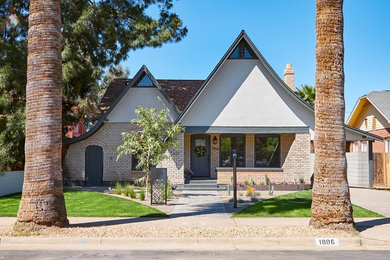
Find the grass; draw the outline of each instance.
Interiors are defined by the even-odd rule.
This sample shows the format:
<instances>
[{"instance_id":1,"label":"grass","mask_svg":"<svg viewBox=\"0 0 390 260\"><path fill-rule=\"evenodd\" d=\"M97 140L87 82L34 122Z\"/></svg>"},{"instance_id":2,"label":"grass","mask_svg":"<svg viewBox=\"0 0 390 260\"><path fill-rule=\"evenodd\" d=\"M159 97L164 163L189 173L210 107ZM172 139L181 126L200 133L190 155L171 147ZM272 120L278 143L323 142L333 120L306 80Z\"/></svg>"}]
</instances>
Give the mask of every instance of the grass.
<instances>
[{"instance_id":1,"label":"grass","mask_svg":"<svg viewBox=\"0 0 390 260\"><path fill-rule=\"evenodd\" d=\"M154 208L129 200L94 192L65 190L64 192L67 214L69 217L166 217L166 214ZM21 193L2 197L0 197L0 217L16 217L21 197Z\"/></svg>"},{"instance_id":2,"label":"grass","mask_svg":"<svg viewBox=\"0 0 390 260\"><path fill-rule=\"evenodd\" d=\"M233 217L291 217L311 217L311 211L312 193L310 190L306 190L284 195L275 197L267 200L261 201L255 204L245 208L239 212L233 215ZM353 217L383 217L383 215L377 213L355 205L353 205Z\"/></svg>"}]
</instances>

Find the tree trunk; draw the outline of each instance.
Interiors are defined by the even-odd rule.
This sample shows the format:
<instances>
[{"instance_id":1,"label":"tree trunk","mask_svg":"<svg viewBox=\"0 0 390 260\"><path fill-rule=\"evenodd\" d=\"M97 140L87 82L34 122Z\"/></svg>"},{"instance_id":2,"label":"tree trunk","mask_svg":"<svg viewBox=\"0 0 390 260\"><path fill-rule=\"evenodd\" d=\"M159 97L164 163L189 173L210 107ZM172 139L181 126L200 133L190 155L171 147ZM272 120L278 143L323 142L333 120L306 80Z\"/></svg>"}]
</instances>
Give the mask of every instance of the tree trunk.
<instances>
[{"instance_id":1,"label":"tree trunk","mask_svg":"<svg viewBox=\"0 0 390 260\"><path fill-rule=\"evenodd\" d=\"M61 166L62 124L62 76L60 0L31 0L29 10L28 55L26 101L26 123L25 160L25 172L22 198L19 208L17 220L21 223L30 222L41 225L48 225L63 226L68 223L64 201Z\"/></svg>"},{"instance_id":2,"label":"tree trunk","mask_svg":"<svg viewBox=\"0 0 390 260\"><path fill-rule=\"evenodd\" d=\"M317 15L316 20L316 74L315 85L316 91L315 114L315 134L314 145L315 149L314 178L311 225L317 228L346 229L354 229L354 221L352 215L352 207L347 179L345 150L346 146L344 122L345 106L344 99L344 55L343 32L343 0L316 0Z\"/></svg>"}]
</instances>

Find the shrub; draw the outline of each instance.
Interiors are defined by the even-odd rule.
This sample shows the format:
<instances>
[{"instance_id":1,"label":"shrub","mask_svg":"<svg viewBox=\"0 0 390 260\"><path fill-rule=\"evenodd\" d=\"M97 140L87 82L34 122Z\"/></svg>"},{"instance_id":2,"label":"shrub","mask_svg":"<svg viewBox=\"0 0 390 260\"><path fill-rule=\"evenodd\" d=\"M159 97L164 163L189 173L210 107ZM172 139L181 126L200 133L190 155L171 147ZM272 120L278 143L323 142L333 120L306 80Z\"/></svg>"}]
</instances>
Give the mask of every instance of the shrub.
<instances>
[{"instance_id":1,"label":"shrub","mask_svg":"<svg viewBox=\"0 0 390 260\"><path fill-rule=\"evenodd\" d=\"M303 177L300 177L299 179L299 183L302 184L306 183L305 182Z\"/></svg>"},{"instance_id":2,"label":"shrub","mask_svg":"<svg viewBox=\"0 0 390 260\"><path fill-rule=\"evenodd\" d=\"M129 188L129 194L130 198L136 198L136 193L134 189L134 187L132 184Z\"/></svg>"},{"instance_id":3,"label":"shrub","mask_svg":"<svg viewBox=\"0 0 390 260\"><path fill-rule=\"evenodd\" d=\"M146 180L146 176L142 176L144 177L141 177L135 180L134 181L135 186L144 187L145 185Z\"/></svg>"},{"instance_id":4,"label":"shrub","mask_svg":"<svg viewBox=\"0 0 390 260\"><path fill-rule=\"evenodd\" d=\"M259 192L255 192L255 196L260 197L261 193Z\"/></svg>"},{"instance_id":5,"label":"shrub","mask_svg":"<svg viewBox=\"0 0 390 260\"><path fill-rule=\"evenodd\" d=\"M172 197L173 193L172 185L171 184L169 180L168 179L167 188L167 199L170 199ZM165 192L164 194L164 200L165 198Z\"/></svg>"},{"instance_id":6,"label":"shrub","mask_svg":"<svg viewBox=\"0 0 390 260\"><path fill-rule=\"evenodd\" d=\"M129 196L129 193L131 189L131 185L127 184L127 186L126 184L124 188L123 191L124 196Z\"/></svg>"},{"instance_id":7,"label":"shrub","mask_svg":"<svg viewBox=\"0 0 390 260\"><path fill-rule=\"evenodd\" d=\"M115 187L115 194L117 195L121 195L122 191L122 185L118 182L116 182Z\"/></svg>"},{"instance_id":8,"label":"shrub","mask_svg":"<svg viewBox=\"0 0 390 260\"><path fill-rule=\"evenodd\" d=\"M266 184L264 182L260 182L261 187L262 186Z\"/></svg>"},{"instance_id":9,"label":"shrub","mask_svg":"<svg viewBox=\"0 0 390 260\"><path fill-rule=\"evenodd\" d=\"M254 196L255 192L256 191L254 187L250 186L248 187L247 188L247 192L246 190L247 196L251 197Z\"/></svg>"},{"instance_id":10,"label":"shrub","mask_svg":"<svg viewBox=\"0 0 390 260\"><path fill-rule=\"evenodd\" d=\"M246 186L249 185L249 181L247 180L245 180L244 183Z\"/></svg>"},{"instance_id":11,"label":"shrub","mask_svg":"<svg viewBox=\"0 0 390 260\"><path fill-rule=\"evenodd\" d=\"M243 192L239 192L238 194L239 196L243 196Z\"/></svg>"},{"instance_id":12,"label":"shrub","mask_svg":"<svg viewBox=\"0 0 390 260\"><path fill-rule=\"evenodd\" d=\"M141 189L139 193L139 199L142 201L146 200L145 199L145 190L143 189Z\"/></svg>"}]
</instances>

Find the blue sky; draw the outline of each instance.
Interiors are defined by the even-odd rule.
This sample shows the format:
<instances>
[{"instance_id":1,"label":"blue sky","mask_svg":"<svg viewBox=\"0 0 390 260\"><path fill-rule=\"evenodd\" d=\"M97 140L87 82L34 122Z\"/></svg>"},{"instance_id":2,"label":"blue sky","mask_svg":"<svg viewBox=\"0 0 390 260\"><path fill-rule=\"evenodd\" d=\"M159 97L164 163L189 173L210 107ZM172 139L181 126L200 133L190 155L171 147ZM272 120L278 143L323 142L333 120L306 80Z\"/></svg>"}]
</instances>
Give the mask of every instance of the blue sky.
<instances>
[{"instance_id":1,"label":"blue sky","mask_svg":"<svg viewBox=\"0 0 390 260\"><path fill-rule=\"evenodd\" d=\"M183 0L173 1L173 9L182 19L188 30L187 36L179 43L167 44L160 48L146 48L129 53L129 58L121 64L130 68L131 78L144 63L156 78L175 79L205 79L218 62L243 28L260 51L277 73L283 78L283 73L286 63L292 63L295 70L295 86L305 84L314 85L315 71L315 0ZM390 21L388 13L390 6L390 0L344 0L344 32L345 54L345 89L346 111L347 116L351 111L357 99L369 91L390 89Z\"/></svg>"}]
</instances>

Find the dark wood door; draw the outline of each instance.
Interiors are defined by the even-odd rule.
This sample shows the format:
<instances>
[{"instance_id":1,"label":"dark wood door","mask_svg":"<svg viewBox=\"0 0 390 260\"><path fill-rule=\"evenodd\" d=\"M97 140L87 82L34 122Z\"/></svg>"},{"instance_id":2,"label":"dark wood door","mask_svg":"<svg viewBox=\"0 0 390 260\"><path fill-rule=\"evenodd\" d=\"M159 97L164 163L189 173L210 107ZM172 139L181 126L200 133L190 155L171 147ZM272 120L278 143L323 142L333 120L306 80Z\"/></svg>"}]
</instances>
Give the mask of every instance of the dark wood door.
<instances>
[{"instance_id":1,"label":"dark wood door","mask_svg":"<svg viewBox=\"0 0 390 260\"><path fill-rule=\"evenodd\" d=\"M98 186L102 185L103 179L103 151L102 147L94 145L93 145L86 147L85 156L85 177L86 185L89 186Z\"/></svg>"},{"instance_id":2,"label":"dark wood door","mask_svg":"<svg viewBox=\"0 0 390 260\"><path fill-rule=\"evenodd\" d=\"M210 135L197 134L195 135L191 135L191 169L194 173L193 177L210 177Z\"/></svg>"}]
</instances>

